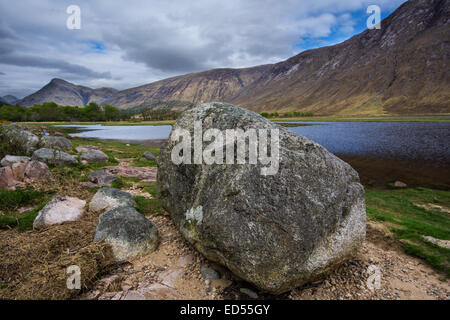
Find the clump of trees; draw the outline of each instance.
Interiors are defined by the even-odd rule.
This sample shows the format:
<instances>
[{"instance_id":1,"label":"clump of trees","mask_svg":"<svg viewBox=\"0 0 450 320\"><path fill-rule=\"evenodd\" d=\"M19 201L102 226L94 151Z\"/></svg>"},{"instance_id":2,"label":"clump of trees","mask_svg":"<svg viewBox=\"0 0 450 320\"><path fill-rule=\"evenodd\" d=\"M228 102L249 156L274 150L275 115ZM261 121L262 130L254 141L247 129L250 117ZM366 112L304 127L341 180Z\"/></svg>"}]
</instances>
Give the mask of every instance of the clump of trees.
<instances>
[{"instance_id":1,"label":"clump of trees","mask_svg":"<svg viewBox=\"0 0 450 320\"><path fill-rule=\"evenodd\" d=\"M300 117L311 117L315 115L311 112L290 112L282 114L276 113L278 112L270 113L266 112L262 112L260 115L266 118L276 118L281 117L285 118Z\"/></svg>"},{"instance_id":2,"label":"clump of trees","mask_svg":"<svg viewBox=\"0 0 450 320\"><path fill-rule=\"evenodd\" d=\"M70 122L93 121L115 121L120 120L122 116L120 111L115 106L107 105L101 107L93 101L84 107L68 106L59 106L53 102L47 102L40 105L36 104L29 108L27 108L17 105L13 106L9 105L4 105L0 106L0 120L4 120L14 122L39 121L66 121Z\"/></svg>"}]
</instances>

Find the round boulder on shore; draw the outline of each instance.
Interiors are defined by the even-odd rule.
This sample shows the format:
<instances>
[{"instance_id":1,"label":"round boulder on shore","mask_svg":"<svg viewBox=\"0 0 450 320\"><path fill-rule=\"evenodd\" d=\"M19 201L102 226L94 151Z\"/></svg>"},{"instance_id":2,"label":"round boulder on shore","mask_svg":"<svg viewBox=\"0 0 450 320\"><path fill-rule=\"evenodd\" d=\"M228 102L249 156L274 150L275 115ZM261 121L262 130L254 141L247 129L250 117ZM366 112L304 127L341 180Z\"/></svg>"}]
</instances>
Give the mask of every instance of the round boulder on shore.
<instances>
[{"instance_id":1,"label":"round boulder on shore","mask_svg":"<svg viewBox=\"0 0 450 320\"><path fill-rule=\"evenodd\" d=\"M71 141L64 137L46 136L45 136L41 138L41 145L46 148L50 148L55 149L66 151L72 151L72 145Z\"/></svg>"},{"instance_id":2,"label":"round boulder on shore","mask_svg":"<svg viewBox=\"0 0 450 320\"><path fill-rule=\"evenodd\" d=\"M43 162L49 165L60 166L72 166L77 164L77 160L71 155L61 151L47 148L42 148L35 151L32 156L32 159Z\"/></svg>"},{"instance_id":3,"label":"round boulder on shore","mask_svg":"<svg viewBox=\"0 0 450 320\"><path fill-rule=\"evenodd\" d=\"M70 221L76 221L82 216L86 202L77 198L56 196L40 211L33 224L33 228L37 229L46 226L50 225L59 224Z\"/></svg>"},{"instance_id":4,"label":"round boulder on shore","mask_svg":"<svg viewBox=\"0 0 450 320\"><path fill-rule=\"evenodd\" d=\"M125 260L140 255L151 253L157 248L159 240L157 228L153 224L141 214L131 207L116 207L107 211L100 216L96 230L94 240L104 240L111 245L114 255L117 260Z\"/></svg>"},{"instance_id":5,"label":"round boulder on shore","mask_svg":"<svg viewBox=\"0 0 450 320\"><path fill-rule=\"evenodd\" d=\"M38 161L34 161L26 162L28 163L14 164L12 167L13 172L15 177L19 176L26 182L48 181L48 180L54 178L48 167L45 163Z\"/></svg>"},{"instance_id":6,"label":"round boulder on shore","mask_svg":"<svg viewBox=\"0 0 450 320\"><path fill-rule=\"evenodd\" d=\"M118 179L118 177L109 173L104 170L98 170L100 171L91 172L89 175L90 180L94 183L101 186L105 186Z\"/></svg>"},{"instance_id":7,"label":"round boulder on shore","mask_svg":"<svg viewBox=\"0 0 450 320\"><path fill-rule=\"evenodd\" d=\"M84 151L80 157L80 159L89 162L107 162L109 158L105 153L99 150L89 149L85 151Z\"/></svg>"},{"instance_id":8,"label":"round boulder on shore","mask_svg":"<svg viewBox=\"0 0 450 320\"><path fill-rule=\"evenodd\" d=\"M219 103L207 103L185 111L175 123L167 143L161 150L158 160L159 167L157 180L159 201L169 213L183 236L209 260L222 264L239 277L250 282L263 291L279 294L319 278L353 256L365 239L365 194L357 173L352 167L316 143L285 128L281 127L253 112L227 104ZM242 129L245 133L254 128L259 135L260 144L265 131L270 137L280 137L267 147L276 170L268 175L269 162L259 160L256 164L249 164L248 151L244 157L245 163L221 164L191 164L173 161L172 151L176 150L176 157L192 156L195 150L194 125L200 121L204 132L209 129L219 129L211 133L217 137L228 129ZM191 140L186 139L189 149L179 149L180 133L190 133ZM236 140L226 142L232 150L239 150ZM212 143L208 141L199 144L204 149ZM277 158L276 145L277 140L279 144L279 153ZM215 152L215 158L219 157L221 153ZM263 129L274 130L269 133Z\"/></svg>"},{"instance_id":9,"label":"round boulder on shore","mask_svg":"<svg viewBox=\"0 0 450 320\"><path fill-rule=\"evenodd\" d=\"M144 152L142 159L149 161L156 161L156 158L151 152L147 151L148 152Z\"/></svg>"},{"instance_id":10,"label":"round boulder on shore","mask_svg":"<svg viewBox=\"0 0 450 320\"><path fill-rule=\"evenodd\" d=\"M6 155L0 162L1 166L4 167L11 166L16 163L24 163L30 161L31 159L30 157L22 156Z\"/></svg>"},{"instance_id":11,"label":"round boulder on shore","mask_svg":"<svg viewBox=\"0 0 450 320\"><path fill-rule=\"evenodd\" d=\"M126 192L113 188L103 188L98 190L92 199L89 205L89 210L95 213L101 212L107 210L117 207L135 207L136 205L133 197L130 193Z\"/></svg>"},{"instance_id":12,"label":"round boulder on shore","mask_svg":"<svg viewBox=\"0 0 450 320\"><path fill-rule=\"evenodd\" d=\"M29 161L27 162L18 162L14 163L10 166L0 168L0 189L9 189L13 190L17 187L25 187L26 183L34 182L47 181L53 178L53 176L46 164L38 161Z\"/></svg>"}]
</instances>

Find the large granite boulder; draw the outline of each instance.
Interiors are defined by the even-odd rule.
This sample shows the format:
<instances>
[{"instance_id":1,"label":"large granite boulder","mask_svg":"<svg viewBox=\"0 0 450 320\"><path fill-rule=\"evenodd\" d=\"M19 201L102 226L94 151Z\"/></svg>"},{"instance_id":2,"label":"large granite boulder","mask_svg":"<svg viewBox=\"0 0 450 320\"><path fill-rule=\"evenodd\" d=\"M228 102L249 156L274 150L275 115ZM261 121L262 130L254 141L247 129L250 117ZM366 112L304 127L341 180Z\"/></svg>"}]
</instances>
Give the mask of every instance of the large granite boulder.
<instances>
[{"instance_id":1,"label":"large granite boulder","mask_svg":"<svg viewBox=\"0 0 450 320\"><path fill-rule=\"evenodd\" d=\"M135 207L136 205L134 198L130 193L122 191L117 189L111 188L103 188L99 189L92 199L89 205L89 210L95 213L97 213L111 209L117 207Z\"/></svg>"},{"instance_id":2,"label":"large granite boulder","mask_svg":"<svg viewBox=\"0 0 450 320\"><path fill-rule=\"evenodd\" d=\"M16 163L22 163L30 161L31 159L30 157L22 156L6 155L0 162L1 166L5 167L10 166L11 166Z\"/></svg>"},{"instance_id":3,"label":"large granite boulder","mask_svg":"<svg viewBox=\"0 0 450 320\"><path fill-rule=\"evenodd\" d=\"M133 208L125 206L119 206L109 210L100 215L95 234L94 240L104 240L111 245L114 255L117 260L125 260L136 256L150 253L156 249L159 241L157 229L152 222L147 219Z\"/></svg>"},{"instance_id":4,"label":"large granite boulder","mask_svg":"<svg viewBox=\"0 0 450 320\"><path fill-rule=\"evenodd\" d=\"M46 136L45 136L41 138L41 146L47 148L56 149L64 151L72 151L72 145L71 141L64 137Z\"/></svg>"},{"instance_id":5,"label":"large granite boulder","mask_svg":"<svg viewBox=\"0 0 450 320\"><path fill-rule=\"evenodd\" d=\"M72 166L77 164L77 160L71 155L61 151L47 148L42 148L37 150L33 153L32 158L34 160L40 161L50 165L59 166Z\"/></svg>"},{"instance_id":6,"label":"large granite boulder","mask_svg":"<svg viewBox=\"0 0 450 320\"><path fill-rule=\"evenodd\" d=\"M89 149L82 153L82 154L80 157L80 159L88 162L107 162L109 158L105 153L99 150Z\"/></svg>"},{"instance_id":7,"label":"large granite boulder","mask_svg":"<svg viewBox=\"0 0 450 320\"><path fill-rule=\"evenodd\" d=\"M38 229L42 227L50 225L59 224L70 221L76 221L82 216L86 202L82 200L75 198L69 197L55 196L39 213L35 220L33 224L33 228Z\"/></svg>"},{"instance_id":8,"label":"large granite boulder","mask_svg":"<svg viewBox=\"0 0 450 320\"><path fill-rule=\"evenodd\" d=\"M159 167L157 180L159 201L168 212L185 238L208 259L226 266L234 273L264 291L278 294L319 278L354 255L365 239L365 226L366 218L364 190L354 169L319 145L250 111L223 103L207 103L184 112L175 123L167 143L161 150L158 160ZM181 155L195 163L195 152L194 125L200 121L204 131L212 128L221 130L219 134L227 129L258 130L259 143L264 140L264 132L274 139L267 157L262 157L264 148L259 147L259 157L257 163L249 164L251 158L248 147L242 159L232 154L222 162L234 164L204 164L187 164L178 160ZM180 147L179 129L186 130L192 138L186 145L192 150ZM236 141L227 141L223 136L230 150L241 150ZM225 148L218 148L214 154L217 159L225 158ZM205 149L212 142L200 143L200 147L211 154L211 150ZM279 140L275 131L268 132L263 129L278 130ZM279 144L279 157L276 150L277 140ZM270 154L271 162L265 161ZM252 148L259 145L253 141ZM244 161L236 164L239 159ZM172 150L175 156L173 161Z\"/></svg>"},{"instance_id":9,"label":"large granite boulder","mask_svg":"<svg viewBox=\"0 0 450 320\"><path fill-rule=\"evenodd\" d=\"M34 134L30 132L24 130L20 127L16 125L6 125L2 124L1 136L0 137L1 140L6 139L10 143L17 145L21 147L25 153L30 153L34 151L37 147L39 143L39 138Z\"/></svg>"}]
</instances>

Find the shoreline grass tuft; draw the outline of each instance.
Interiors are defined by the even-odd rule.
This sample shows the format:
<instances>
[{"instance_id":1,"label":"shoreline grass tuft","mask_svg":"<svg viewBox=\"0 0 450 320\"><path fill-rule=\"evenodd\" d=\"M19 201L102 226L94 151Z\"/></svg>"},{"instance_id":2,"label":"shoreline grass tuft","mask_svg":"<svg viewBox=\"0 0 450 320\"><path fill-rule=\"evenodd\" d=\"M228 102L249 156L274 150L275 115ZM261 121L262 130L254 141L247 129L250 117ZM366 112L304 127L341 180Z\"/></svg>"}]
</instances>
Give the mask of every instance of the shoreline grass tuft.
<instances>
[{"instance_id":1,"label":"shoreline grass tuft","mask_svg":"<svg viewBox=\"0 0 450 320\"><path fill-rule=\"evenodd\" d=\"M427 207L427 209L422 205L431 204L436 204L445 208L450 208L450 192L443 190L435 190L424 188L411 188L407 189L389 189L385 190L371 189L366 190L366 201L368 218L377 221L381 222L387 226L401 243L406 253L420 258L426 261L435 269L444 273L450 279L450 250L436 245L425 240L423 236L430 236L442 240L450 240L450 215L445 212Z\"/></svg>"}]
</instances>

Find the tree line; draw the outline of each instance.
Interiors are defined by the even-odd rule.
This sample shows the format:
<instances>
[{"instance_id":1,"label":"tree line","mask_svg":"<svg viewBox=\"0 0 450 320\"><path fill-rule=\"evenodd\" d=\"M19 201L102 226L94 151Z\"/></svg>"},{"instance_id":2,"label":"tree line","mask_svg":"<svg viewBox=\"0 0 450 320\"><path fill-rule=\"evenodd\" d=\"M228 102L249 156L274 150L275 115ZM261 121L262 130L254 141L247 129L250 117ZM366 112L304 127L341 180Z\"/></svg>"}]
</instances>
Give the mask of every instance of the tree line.
<instances>
[{"instance_id":1,"label":"tree line","mask_svg":"<svg viewBox=\"0 0 450 320\"><path fill-rule=\"evenodd\" d=\"M12 122L25 122L29 121L38 122L58 121L71 122L115 121L126 120L137 116L144 120L170 120L177 119L181 111L171 109L169 105L164 108L154 108L150 107L144 108L140 107L127 110L121 110L109 104L101 107L96 103L92 102L83 107L71 106L59 106L53 102L47 102L42 104L36 104L28 108L17 105L14 106L6 104L0 105L0 120L4 120ZM260 115L266 118L273 118L282 117L286 118L297 117L312 117L314 113L308 112L291 112L280 114L277 112L272 113L262 112ZM193 106L187 106L188 108Z\"/></svg>"},{"instance_id":2,"label":"tree line","mask_svg":"<svg viewBox=\"0 0 450 320\"><path fill-rule=\"evenodd\" d=\"M95 121L116 121L121 120L123 115L119 109L110 105L106 105L102 107L93 102L83 107L71 106L59 106L53 102L47 102L40 105L38 104L28 108L17 105L13 106L5 104L0 106L0 120L4 120L14 122L39 121L66 121L70 122Z\"/></svg>"},{"instance_id":3,"label":"tree line","mask_svg":"<svg viewBox=\"0 0 450 320\"><path fill-rule=\"evenodd\" d=\"M311 112L290 112L282 114L277 113L279 112L270 113L266 112L262 112L260 115L263 117L268 118L276 118L281 117L285 118L300 117L311 117L315 115Z\"/></svg>"},{"instance_id":4,"label":"tree line","mask_svg":"<svg viewBox=\"0 0 450 320\"><path fill-rule=\"evenodd\" d=\"M151 109L145 109L141 111L141 115L144 120L170 120L177 119L181 113L181 111L169 110L159 109L155 110Z\"/></svg>"}]
</instances>

